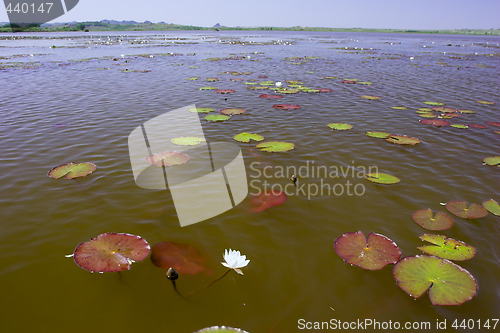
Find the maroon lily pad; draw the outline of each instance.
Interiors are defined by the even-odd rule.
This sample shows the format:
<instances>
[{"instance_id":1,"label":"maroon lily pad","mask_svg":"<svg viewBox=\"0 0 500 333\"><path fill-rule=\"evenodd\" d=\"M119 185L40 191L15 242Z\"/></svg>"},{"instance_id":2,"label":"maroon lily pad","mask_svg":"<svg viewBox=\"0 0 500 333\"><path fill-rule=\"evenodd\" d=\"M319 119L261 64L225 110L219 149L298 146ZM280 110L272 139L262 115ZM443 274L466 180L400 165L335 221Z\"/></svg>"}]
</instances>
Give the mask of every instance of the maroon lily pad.
<instances>
[{"instance_id":1,"label":"maroon lily pad","mask_svg":"<svg viewBox=\"0 0 500 333\"><path fill-rule=\"evenodd\" d=\"M283 98L283 96L281 95L264 94L263 94L262 94L258 96L259 98L274 99Z\"/></svg>"},{"instance_id":2,"label":"maroon lily pad","mask_svg":"<svg viewBox=\"0 0 500 333\"><path fill-rule=\"evenodd\" d=\"M151 261L156 266L166 270L172 267L180 273L185 274L197 274L207 270L204 266L205 260L197 248L188 244L164 241L155 244L152 249Z\"/></svg>"},{"instance_id":3,"label":"maroon lily pad","mask_svg":"<svg viewBox=\"0 0 500 333\"><path fill-rule=\"evenodd\" d=\"M325 88L321 88L317 90L319 91L317 92L321 93L330 92L334 92L332 91L334 90Z\"/></svg>"},{"instance_id":4,"label":"maroon lily pad","mask_svg":"<svg viewBox=\"0 0 500 333\"><path fill-rule=\"evenodd\" d=\"M189 161L190 157L186 154L174 151L168 151L162 153L150 155L151 156L146 157L146 162L153 165L158 167L178 165L186 163Z\"/></svg>"},{"instance_id":5,"label":"maroon lily pad","mask_svg":"<svg viewBox=\"0 0 500 333\"><path fill-rule=\"evenodd\" d=\"M298 105L284 104L276 104L271 107L281 110L290 110L299 109L302 108Z\"/></svg>"},{"instance_id":6,"label":"maroon lily pad","mask_svg":"<svg viewBox=\"0 0 500 333\"><path fill-rule=\"evenodd\" d=\"M234 93L236 91L232 89L218 89L214 91L217 93L224 94Z\"/></svg>"},{"instance_id":7,"label":"maroon lily pad","mask_svg":"<svg viewBox=\"0 0 500 333\"><path fill-rule=\"evenodd\" d=\"M468 124L467 126L471 128L485 129L488 127L486 126L481 124L477 124L473 123L474 124Z\"/></svg>"},{"instance_id":8,"label":"maroon lily pad","mask_svg":"<svg viewBox=\"0 0 500 333\"><path fill-rule=\"evenodd\" d=\"M354 84L358 81L348 80L342 80L341 82L345 84Z\"/></svg>"},{"instance_id":9,"label":"maroon lily pad","mask_svg":"<svg viewBox=\"0 0 500 333\"><path fill-rule=\"evenodd\" d=\"M103 233L87 242L84 242L78 245L74 252L74 259L76 264L82 268L92 272L115 272L130 269L130 265L135 261L141 261L146 258L150 251L150 247L146 240L138 236L124 233Z\"/></svg>"},{"instance_id":10,"label":"maroon lily pad","mask_svg":"<svg viewBox=\"0 0 500 333\"><path fill-rule=\"evenodd\" d=\"M451 124L450 123L442 119L420 119L422 120L418 120L423 124L429 125L437 127L447 126Z\"/></svg>"},{"instance_id":11,"label":"maroon lily pad","mask_svg":"<svg viewBox=\"0 0 500 333\"><path fill-rule=\"evenodd\" d=\"M287 199L286 193L279 191L266 191L254 196L253 197L250 202L252 206L249 212L260 212L270 208L276 206L283 204Z\"/></svg>"},{"instance_id":12,"label":"maroon lily pad","mask_svg":"<svg viewBox=\"0 0 500 333\"><path fill-rule=\"evenodd\" d=\"M430 230L444 230L448 229L452 227L454 222L451 216L443 212L438 212L434 215L431 209L423 209L415 211L412 215L412 219L418 224L424 228Z\"/></svg>"},{"instance_id":13,"label":"maroon lily pad","mask_svg":"<svg viewBox=\"0 0 500 333\"><path fill-rule=\"evenodd\" d=\"M475 219L484 217L489 213L484 207L480 205L472 202L469 206L466 201L451 201L446 203L446 207L448 211L459 217L466 219Z\"/></svg>"},{"instance_id":14,"label":"maroon lily pad","mask_svg":"<svg viewBox=\"0 0 500 333\"><path fill-rule=\"evenodd\" d=\"M500 122L486 122L487 125L491 126L500 127Z\"/></svg>"},{"instance_id":15,"label":"maroon lily pad","mask_svg":"<svg viewBox=\"0 0 500 333\"><path fill-rule=\"evenodd\" d=\"M401 251L395 242L383 235L371 232L366 239L362 231L345 233L335 240L334 247L337 254L348 264L355 265L368 270L379 270L387 265L396 263L401 258Z\"/></svg>"}]
</instances>

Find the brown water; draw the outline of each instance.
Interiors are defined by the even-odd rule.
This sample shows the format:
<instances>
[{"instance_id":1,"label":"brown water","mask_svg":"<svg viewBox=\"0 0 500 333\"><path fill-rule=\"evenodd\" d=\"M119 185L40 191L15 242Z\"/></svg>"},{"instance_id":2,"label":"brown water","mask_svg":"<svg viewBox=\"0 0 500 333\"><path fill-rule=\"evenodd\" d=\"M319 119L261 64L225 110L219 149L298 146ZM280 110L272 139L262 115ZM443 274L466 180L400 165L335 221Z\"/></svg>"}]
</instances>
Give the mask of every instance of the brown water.
<instances>
[{"instance_id":1,"label":"brown water","mask_svg":"<svg viewBox=\"0 0 500 333\"><path fill-rule=\"evenodd\" d=\"M343 233L359 230L384 234L399 244L404 256L419 254L419 236L427 232L412 221L411 214L419 208L445 209L439 204L454 199L480 203L492 197L499 201L499 168L482 166L482 158L500 154L498 128L477 129L437 128L421 124L415 110L424 106L423 101L441 101L450 107L478 111L449 121L453 123L481 123L500 120L498 105L480 105L475 100L499 101L499 37L394 34L214 32L119 33L0 35L0 150L1 154L0 193L0 330L4 332L190 332L212 325L228 325L256 333L300 331L299 320L316 321L369 319L397 322L432 322L447 320L448 332L453 320L500 318L500 219L492 215L471 222L456 217L453 228L438 233L467 242L478 249L475 259L459 263L476 277L479 287L477 297L461 306L432 306L426 294L416 301L395 285L391 265L380 271L367 271L345 264L333 249L333 241ZM260 213L249 213L249 199L221 216L181 229L168 191L147 191L134 184L126 140L131 131L148 119L193 103L218 110L229 107L244 107L248 112L222 123L201 122L209 141L229 141L241 131L256 132L271 140L294 142L295 150L278 154L259 152L249 144L241 144L249 182L256 179L250 192L264 185L262 171L309 165L366 168L372 166L401 178L400 184L379 186L357 177L326 179L330 184L352 182L363 195L315 195L308 200L302 195L290 195L284 204ZM162 240L194 244L205 255L212 274L180 277L177 287L185 293L198 289L225 271L220 262L225 248L239 249L251 261L242 276L232 273L186 303L175 294L163 270L153 266L148 258L122 273L92 274L76 266L71 258L65 258L78 244L104 232L126 232L142 236L152 245ZM233 82L231 78L281 81L296 80L314 88L331 88L334 92L317 94L303 92L272 101L256 97L269 91L247 89L243 82ZM53 180L45 175L54 166L73 161L91 161L99 166L95 173L77 181ZM423 141L415 146L399 146L365 136L363 132L378 130L418 137ZM354 129L334 133L325 124L342 121L354 125ZM198 89L210 85L237 91L225 96ZM300 110L281 111L271 108L274 103L301 104ZM289 175L272 174L269 184L287 185ZM284 57L319 57L297 66ZM342 84L342 79L369 81L374 85ZM359 95L381 95L381 101L362 100ZM202 61L207 58L233 56L239 60ZM252 72L248 75L217 74L225 71ZM304 175L298 180L315 184L315 177ZM219 77L219 83L204 82L206 77ZM399 105L410 107L408 111L389 108ZM146 73L119 71L123 69L151 71ZM201 77L196 81L184 80L190 77Z\"/></svg>"}]
</instances>

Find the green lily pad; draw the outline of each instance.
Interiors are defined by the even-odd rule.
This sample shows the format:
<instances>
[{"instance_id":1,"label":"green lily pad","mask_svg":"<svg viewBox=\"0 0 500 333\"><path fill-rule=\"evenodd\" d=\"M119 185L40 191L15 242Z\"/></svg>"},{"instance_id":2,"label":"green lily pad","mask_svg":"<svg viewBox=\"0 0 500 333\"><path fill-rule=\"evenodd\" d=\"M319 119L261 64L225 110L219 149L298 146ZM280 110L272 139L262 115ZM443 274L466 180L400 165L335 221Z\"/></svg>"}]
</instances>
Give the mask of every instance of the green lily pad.
<instances>
[{"instance_id":1,"label":"green lily pad","mask_svg":"<svg viewBox=\"0 0 500 333\"><path fill-rule=\"evenodd\" d=\"M439 112L448 113L453 113L457 112L457 109L446 107L440 106L435 107L431 108L431 110Z\"/></svg>"},{"instance_id":2,"label":"green lily pad","mask_svg":"<svg viewBox=\"0 0 500 333\"><path fill-rule=\"evenodd\" d=\"M158 167L167 166L179 165L187 163L189 161L190 157L186 154L174 151L168 151L158 154L153 154L147 157L146 158L146 162Z\"/></svg>"},{"instance_id":3,"label":"green lily pad","mask_svg":"<svg viewBox=\"0 0 500 333\"><path fill-rule=\"evenodd\" d=\"M382 138L384 139L390 136L391 134L386 132L376 131L369 131L365 133L368 137L378 138Z\"/></svg>"},{"instance_id":4,"label":"green lily pad","mask_svg":"<svg viewBox=\"0 0 500 333\"><path fill-rule=\"evenodd\" d=\"M412 219L418 224L424 228L430 230L445 230L451 228L454 222L452 218L447 214L443 212L438 212L434 215L430 208L428 209L423 209L415 211L412 215Z\"/></svg>"},{"instance_id":5,"label":"green lily pad","mask_svg":"<svg viewBox=\"0 0 500 333\"><path fill-rule=\"evenodd\" d=\"M358 84L365 85L373 85L373 83L371 82L363 81L359 81Z\"/></svg>"},{"instance_id":6,"label":"green lily pad","mask_svg":"<svg viewBox=\"0 0 500 333\"><path fill-rule=\"evenodd\" d=\"M473 258L476 252L475 248L461 241L446 237L442 235L429 234L425 234L419 237L422 240L433 244L435 245L429 245L418 247L418 249L427 254L436 256L440 258L445 259L459 261L469 260L469 259Z\"/></svg>"},{"instance_id":7,"label":"green lily pad","mask_svg":"<svg viewBox=\"0 0 500 333\"><path fill-rule=\"evenodd\" d=\"M241 329L228 327L224 326L212 326L214 327L205 328L201 330L194 332L195 333L248 333L248 332Z\"/></svg>"},{"instance_id":8,"label":"green lily pad","mask_svg":"<svg viewBox=\"0 0 500 333\"><path fill-rule=\"evenodd\" d=\"M150 246L144 239L138 236L124 233L103 233L87 242L84 242L78 245L73 254L75 263L82 268L92 272L115 272L125 270L129 270L131 265L135 261L141 261L147 257L150 251Z\"/></svg>"},{"instance_id":9,"label":"green lily pad","mask_svg":"<svg viewBox=\"0 0 500 333\"><path fill-rule=\"evenodd\" d=\"M446 259L441 259L436 257L423 255L409 256L401 260L394 266L393 275L396 280L398 286L411 296L415 298L419 297L429 290L429 297L433 305L460 305L472 299L477 294L477 283L473 276L465 269Z\"/></svg>"},{"instance_id":10,"label":"green lily pad","mask_svg":"<svg viewBox=\"0 0 500 333\"><path fill-rule=\"evenodd\" d=\"M238 134L233 137L236 141L248 143L251 140L257 141L261 141L264 139L263 136L253 133L241 132L243 133Z\"/></svg>"},{"instance_id":11,"label":"green lily pad","mask_svg":"<svg viewBox=\"0 0 500 333\"><path fill-rule=\"evenodd\" d=\"M399 183L400 179L394 176L384 173L379 173L369 173L366 175L366 179L373 182L381 184L392 184Z\"/></svg>"},{"instance_id":12,"label":"green lily pad","mask_svg":"<svg viewBox=\"0 0 500 333\"><path fill-rule=\"evenodd\" d=\"M219 88L211 86L207 86L205 87L200 87L199 90L216 90Z\"/></svg>"},{"instance_id":13,"label":"green lily pad","mask_svg":"<svg viewBox=\"0 0 500 333\"><path fill-rule=\"evenodd\" d=\"M215 82L220 80L217 78L206 78L205 81L210 82Z\"/></svg>"},{"instance_id":14,"label":"green lily pad","mask_svg":"<svg viewBox=\"0 0 500 333\"><path fill-rule=\"evenodd\" d=\"M498 202L493 199L490 199L483 202L482 205L486 210L493 214L497 216L500 216L500 206Z\"/></svg>"},{"instance_id":15,"label":"green lily pad","mask_svg":"<svg viewBox=\"0 0 500 333\"><path fill-rule=\"evenodd\" d=\"M58 179L64 176L67 179L71 179L85 176L92 173L97 168L95 164L90 162L76 163L70 162L72 163L63 164L53 168L48 172L48 176L55 179Z\"/></svg>"},{"instance_id":16,"label":"green lily pad","mask_svg":"<svg viewBox=\"0 0 500 333\"><path fill-rule=\"evenodd\" d=\"M389 137L385 139L388 142L396 144L405 145L415 145L421 142L421 140L417 138L411 137L404 135L390 135Z\"/></svg>"},{"instance_id":17,"label":"green lily pad","mask_svg":"<svg viewBox=\"0 0 500 333\"><path fill-rule=\"evenodd\" d=\"M459 109L457 110L459 113L468 114L475 114L476 112L476 111L465 109Z\"/></svg>"},{"instance_id":18,"label":"green lily pad","mask_svg":"<svg viewBox=\"0 0 500 333\"><path fill-rule=\"evenodd\" d=\"M445 104L446 103L438 102L430 101L426 101L422 103L425 103L423 104L434 106L444 106Z\"/></svg>"},{"instance_id":19,"label":"green lily pad","mask_svg":"<svg viewBox=\"0 0 500 333\"><path fill-rule=\"evenodd\" d=\"M433 110L430 108L418 108L416 112L419 113L425 113L430 112Z\"/></svg>"},{"instance_id":20,"label":"green lily pad","mask_svg":"<svg viewBox=\"0 0 500 333\"><path fill-rule=\"evenodd\" d=\"M352 125L345 123L331 123L327 125L327 126L333 130L345 130L352 129L353 127Z\"/></svg>"},{"instance_id":21,"label":"green lily pad","mask_svg":"<svg viewBox=\"0 0 500 333\"><path fill-rule=\"evenodd\" d=\"M487 105L493 105L497 104L495 102L487 101L477 100L476 102L480 104Z\"/></svg>"},{"instance_id":22,"label":"green lily pad","mask_svg":"<svg viewBox=\"0 0 500 333\"><path fill-rule=\"evenodd\" d=\"M450 127L462 129L468 129L468 126L463 124L453 124L451 125L450 126Z\"/></svg>"},{"instance_id":23,"label":"green lily pad","mask_svg":"<svg viewBox=\"0 0 500 333\"><path fill-rule=\"evenodd\" d=\"M437 115L433 114L435 113L427 112L423 112L425 113L421 113L420 112L419 117L431 119L429 118L437 118Z\"/></svg>"},{"instance_id":24,"label":"green lily pad","mask_svg":"<svg viewBox=\"0 0 500 333\"><path fill-rule=\"evenodd\" d=\"M400 106L394 106L389 108L392 108L390 109L401 110L408 110L409 108L410 107Z\"/></svg>"},{"instance_id":25,"label":"green lily pad","mask_svg":"<svg viewBox=\"0 0 500 333\"><path fill-rule=\"evenodd\" d=\"M237 115L242 114L246 111L244 109L236 108L227 108L222 110L219 112L225 115Z\"/></svg>"},{"instance_id":26,"label":"green lily pad","mask_svg":"<svg viewBox=\"0 0 500 333\"><path fill-rule=\"evenodd\" d=\"M483 159L484 164L488 165L493 166L497 165L500 166L500 156L494 156L492 157L487 157Z\"/></svg>"},{"instance_id":27,"label":"green lily pad","mask_svg":"<svg viewBox=\"0 0 500 333\"><path fill-rule=\"evenodd\" d=\"M203 138L195 137L179 137L171 140L174 144L182 146L192 146L200 144L201 142L205 142L207 141Z\"/></svg>"},{"instance_id":28,"label":"green lily pad","mask_svg":"<svg viewBox=\"0 0 500 333\"><path fill-rule=\"evenodd\" d=\"M360 97L367 100L381 100L382 98L382 97L370 95L363 95L361 96Z\"/></svg>"},{"instance_id":29,"label":"green lily pad","mask_svg":"<svg viewBox=\"0 0 500 333\"><path fill-rule=\"evenodd\" d=\"M334 247L337 254L348 264L355 265L368 270L379 270L387 265L396 263L401 258L401 251L395 242L383 235L371 232L366 239L362 231L343 234L335 240Z\"/></svg>"},{"instance_id":30,"label":"green lily pad","mask_svg":"<svg viewBox=\"0 0 500 333\"><path fill-rule=\"evenodd\" d=\"M448 211L459 217L466 219L475 219L485 217L488 213L488 211L480 205L475 203L468 205L466 201L451 201L446 203L446 207Z\"/></svg>"},{"instance_id":31,"label":"green lily pad","mask_svg":"<svg viewBox=\"0 0 500 333\"><path fill-rule=\"evenodd\" d=\"M293 143L283 142L274 141L270 141L268 142L263 142L256 145L255 147L261 150L261 151L270 152L285 152L294 149L294 145Z\"/></svg>"},{"instance_id":32,"label":"green lily pad","mask_svg":"<svg viewBox=\"0 0 500 333\"><path fill-rule=\"evenodd\" d=\"M193 81L197 80L200 78L198 77L189 77L191 78L186 78L186 80Z\"/></svg>"},{"instance_id":33,"label":"green lily pad","mask_svg":"<svg viewBox=\"0 0 500 333\"><path fill-rule=\"evenodd\" d=\"M201 108L189 108L188 111L193 112L201 113L205 113L214 112L214 109L210 108L203 107Z\"/></svg>"},{"instance_id":34,"label":"green lily pad","mask_svg":"<svg viewBox=\"0 0 500 333\"><path fill-rule=\"evenodd\" d=\"M229 119L230 119L230 117L226 115L209 115L203 118L205 119L205 120L213 122L220 122L225 121Z\"/></svg>"}]
</instances>

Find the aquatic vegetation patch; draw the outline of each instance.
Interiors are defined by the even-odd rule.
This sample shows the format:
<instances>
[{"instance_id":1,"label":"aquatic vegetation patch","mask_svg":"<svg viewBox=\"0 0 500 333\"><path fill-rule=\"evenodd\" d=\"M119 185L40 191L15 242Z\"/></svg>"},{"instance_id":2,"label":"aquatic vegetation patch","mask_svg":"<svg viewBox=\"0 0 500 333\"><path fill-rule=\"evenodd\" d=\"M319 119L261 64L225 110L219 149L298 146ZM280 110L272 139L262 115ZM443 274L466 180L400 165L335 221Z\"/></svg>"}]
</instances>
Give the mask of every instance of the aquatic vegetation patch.
<instances>
[{"instance_id":1,"label":"aquatic vegetation patch","mask_svg":"<svg viewBox=\"0 0 500 333\"><path fill-rule=\"evenodd\" d=\"M492 214L497 215L495 216L500 216L500 204L496 201L494 199L490 199L483 202L482 205L486 210Z\"/></svg>"},{"instance_id":2,"label":"aquatic vegetation patch","mask_svg":"<svg viewBox=\"0 0 500 333\"><path fill-rule=\"evenodd\" d=\"M327 125L327 126L333 130L345 130L352 129L353 127L352 125L345 123L331 123Z\"/></svg>"},{"instance_id":3,"label":"aquatic vegetation patch","mask_svg":"<svg viewBox=\"0 0 500 333\"><path fill-rule=\"evenodd\" d=\"M229 117L231 116L223 115L209 115L203 118L207 121L216 122L220 122L225 121L231 118Z\"/></svg>"},{"instance_id":4,"label":"aquatic vegetation patch","mask_svg":"<svg viewBox=\"0 0 500 333\"><path fill-rule=\"evenodd\" d=\"M93 163L90 162L76 163L71 162L57 166L53 168L47 173L50 178L58 179L64 176L67 179L71 179L81 177L83 177L92 173L97 169L97 166Z\"/></svg>"},{"instance_id":5,"label":"aquatic vegetation patch","mask_svg":"<svg viewBox=\"0 0 500 333\"><path fill-rule=\"evenodd\" d=\"M485 217L489 212L482 206L478 204L474 203L469 204L465 201L450 201L446 203L446 209L453 214L459 217L466 219L475 219Z\"/></svg>"},{"instance_id":6,"label":"aquatic vegetation patch","mask_svg":"<svg viewBox=\"0 0 500 333\"><path fill-rule=\"evenodd\" d=\"M444 230L448 229L452 227L454 222L452 218L447 214L443 212L438 212L437 211L435 215L430 208L427 209L423 209L415 211L412 215L412 219L418 224L424 228L430 230Z\"/></svg>"},{"instance_id":7,"label":"aquatic vegetation patch","mask_svg":"<svg viewBox=\"0 0 500 333\"><path fill-rule=\"evenodd\" d=\"M269 208L283 204L287 199L287 197L285 193L281 191L276 191L270 190L272 191L264 191L254 196L250 199L250 203L252 207L249 212L260 212L269 209Z\"/></svg>"},{"instance_id":8,"label":"aquatic vegetation patch","mask_svg":"<svg viewBox=\"0 0 500 333\"><path fill-rule=\"evenodd\" d=\"M475 248L473 246L469 245L464 242L441 235L429 234L425 234L418 237L422 240L434 244L432 245L424 245L417 248L426 254L435 256L444 259L459 261L464 261L473 258L476 252Z\"/></svg>"},{"instance_id":9,"label":"aquatic vegetation patch","mask_svg":"<svg viewBox=\"0 0 500 333\"><path fill-rule=\"evenodd\" d=\"M240 108L227 108L222 110L219 112L225 115L239 115L245 113L245 110Z\"/></svg>"},{"instance_id":10,"label":"aquatic vegetation patch","mask_svg":"<svg viewBox=\"0 0 500 333\"><path fill-rule=\"evenodd\" d=\"M174 151L167 151L165 152L156 154L156 153L146 157L146 162L153 165L157 167L168 166L179 165L187 163L189 161L190 157L186 154Z\"/></svg>"},{"instance_id":11,"label":"aquatic vegetation patch","mask_svg":"<svg viewBox=\"0 0 500 333\"><path fill-rule=\"evenodd\" d=\"M250 140L258 141L262 141L264 138L263 136L253 133L242 132L234 136L233 139L237 141L246 143L250 142Z\"/></svg>"},{"instance_id":12,"label":"aquatic vegetation patch","mask_svg":"<svg viewBox=\"0 0 500 333\"><path fill-rule=\"evenodd\" d=\"M179 138L174 138L170 141L173 143L177 145L184 146L194 146L200 144L201 142L205 142L207 141L203 138L197 137L177 137Z\"/></svg>"},{"instance_id":13,"label":"aquatic vegetation patch","mask_svg":"<svg viewBox=\"0 0 500 333\"><path fill-rule=\"evenodd\" d=\"M421 140L417 138L411 137L404 135L391 135L385 139L385 141L396 144L403 145L415 145L421 142Z\"/></svg>"},{"instance_id":14,"label":"aquatic vegetation patch","mask_svg":"<svg viewBox=\"0 0 500 333\"><path fill-rule=\"evenodd\" d=\"M395 184L400 182L399 178L392 175L385 173L377 172L375 173L367 173L365 178L370 181L375 183L382 184Z\"/></svg>"},{"instance_id":15,"label":"aquatic vegetation patch","mask_svg":"<svg viewBox=\"0 0 500 333\"><path fill-rule=\"evenodd\" d=\"M255 147L261 150L261 151L270 152L284 152L288 151L293 150L295 146L293 143L277 141L269 141L267 142L263 142L256 145Z\"/></svg>"}]
</instances>

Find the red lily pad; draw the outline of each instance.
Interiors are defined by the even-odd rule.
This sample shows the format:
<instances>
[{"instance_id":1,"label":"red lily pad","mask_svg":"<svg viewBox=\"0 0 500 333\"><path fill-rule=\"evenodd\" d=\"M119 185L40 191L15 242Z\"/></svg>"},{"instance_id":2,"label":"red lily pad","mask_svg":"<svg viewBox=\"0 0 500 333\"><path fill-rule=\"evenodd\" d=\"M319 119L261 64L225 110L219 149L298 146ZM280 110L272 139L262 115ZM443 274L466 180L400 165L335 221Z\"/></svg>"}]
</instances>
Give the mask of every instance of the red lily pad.
<instances>
[{"instance_id":1,"label":"red lily pad","mask_svg":"<svg viewBox=\"0 0 500 333\"><path fill-rule=\"evenodd\" d=\"M383 235L371 232L366 239L362 231L345 233L335 240L334 247L337 254L348 264L355 265L368 270L379 270L387 265L396 263L401 258L401 251L395 242Z\"/></svg>"},{"instance_id":2,"label":"red lily pad","mask_svg":"<svg viewBox=\"0 0 500 333\"><path fill-rule=\"evenodd\" d=\"M424 228L430 230L444 230L448 229L452 227L454 222L451 216L443 212L438 212L434 215L431 209L423 209L415 211L412 215L412 219L418 224Z\"/></svg>"},{"instance_id":3,"label":"red lily pad","mask_svg":"<svg viewBox=\"0 0 500 333\"><path fill-rule=\"evenodd\" d=\"M418 120L423 124L429 125L437 127L447 126L451 124L450 123L442 119L420 119L422 120Z\"/></svg>"},{"instance_id":4,"label":"red lily pad","mask_svg":"<svg viewBox=\"0 0 500 333\"><path fill-rule=\"evenodd\" d=\"M469 206L466 201L451 201L446 203L446 207L448 211L459 217L466 219L475 219L484 217L489 213L484 207L480 205L472 202Z\"/></svg>"},{"instance_id":5,"label":"red lily pad","mask_svg":"<svg viewBox=\"0 0 500 333\"><path fill-rule=\"evenodd\" d=\"M486 122L487 125L491 126L500 127L500 122Z\"/></svg>"},{"instance_id":6,"label":"red lily pad","mask_svg":"<svg viewBox=\"0 0 500 333\"><path fill-rule=\"evenodd\" d=\"M163 269L167 270L172 267L180 273L183 274L197 274L206 270L205 266L205 259L197 248L188 244L164 241L155 244L152 249L151 260L154 265Z\"/></svg>"},{"instance_id":7,"label":"red lily pad","mask_svg":"<svg viewBox=\"0 0 500 333\"><path fill-rule=\"evenodd\" d=\"M249 212L260 212L270 208L276 206L283 204L287 199L287 197L285 193L281 191L266 191L254 196L250 201L252 207Z\"/></svg>"},{"instance_id":8,"label":"red lily pad","mask_svg":"<svg viewBox=\"0 0 500 333\"><path fill-rule=\"evenodd\" d=\"M135 261L141 261L146 258L150 251L150 246L144 239L138 236L124 233L103 233L87 242L84 242L78 245L74 252L74 259L76 264L82 268L92 272L115 272L130 269L130 265Z\"/></svg>"},{"instance_id":9,"label":"red lily pad","mask_svg":"<svg viewBox=\"0 0 500 333\"><path fill-rule=\"evenodd\" d=\"M396 144L405 145L415 145L421 142L421 140L417 138L411 137L404 135L390 135L389 137L385 139L388 142Z\"/></svg>"},{"instance_id":10,"label":"red lily pad","mask_svg":"<svg viewBox=\"0 0 500 333\"><path fill-rule=\"evenodd\" d=\"M298 105L284 104L276 104L272 106L273 108L281 110L290 110L298 109L302 108Z\"/></svg>"},{"instance_id":11,"label":"red lily pad","mask_svg":"<svg viewBox=\"0 0 500 333\"><path fill-rule=\"evenodd\" d=\"M264 94L263 94L262 94L257 97L261 98L272 99L276 99L283 98L283 96L281 95Z\"/></svg>"},{"instance_id":12,"label":"red lily pad","mask_svg":"<svg viewBox=\"0 0 500 333\"><path fill-rule=\"evenodd\" d=\"M317 90L319 91L317 92L321 93L330 92L334 92L332 91L334 90L325 88L321 88Z\"/></svg>"},{"instance_id":13,"label":"red lily pad","mask_svg":"<svg viewBox=\"0 0 500 333\"><path fill-rule=\"evenodd\" d=\"M48 172L48 176L55 179L58 179L64 176L67 179L71 179L79 177L83 177L87 175L92 173L97 168L95 164L90 162L76 163L70 162L72 163L63 164L53 168Z\"/></svg>"},{"instance_id":14,"label":"red lily pad","mask_svg":"<svg viewBox=\"0 0 500 333\"><path fill-rule=\"evenodd\" d=\"M358 81L350 80L342 80L341 82L345 84L354 84Z\"/></svg>"},{"instance_id":15,"label":"red lily pad","mask_svg":"<svg viewBox=\"0 0 500 333\"><path fill-rule=\"evenodd\" d=\"M214 91L217 93L224 94L228 94L233 93L236 91L232 89L218 89Z\"/></svg>"},{"instance_id":16,"label":"red lily pad","mask_svg":"<svg viewBox=\"0 0 500 333\"><path fill-rule=\"evenodd\" d=\"M477 282L469 272L463 268L446 259L442 259L432 256L419 255L402 258L394 267L393 274L398 286L412 297L417 298L421 296L428 290L430 300L433 305L460 305L472 299L477 294Z\"/></svg>"},{"instance_id":17,"label":"red lily pad","mask_svg":"<svg viewBox=\"0 0 500 333\"><path fill-rule=\"evenodd\" d=\"M189 161L190 157L186 154L174 151L169 151L158 154L154 154L146 157L146 162L153 165L158 167L178 165L187 163Z\"/></svg>"},{"instance_id":18,"label":"red lily pad","mask_svg":"<svg viewBox=\"0 0 500 333\"><path fill-rule=\"evenodd\" d=\"M246 111L244 109L234 108L228 108L220 111L220 113L227 115L237 115L242 114Z\"/></svg>"},{"instance_id":19,"label":"red lily pad","mask_svg":"<svg viewBox=\"0 0 500 333\"><path fill-rule=\"evenodd\" d=\"M488 127L486 126L481 124L477 124L473 123L474 124L468 124L468 127L472 128L485 129Z\"/></svg>"}]
</instances>

